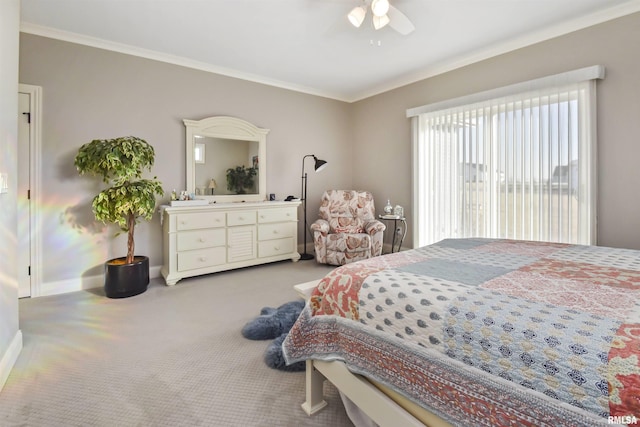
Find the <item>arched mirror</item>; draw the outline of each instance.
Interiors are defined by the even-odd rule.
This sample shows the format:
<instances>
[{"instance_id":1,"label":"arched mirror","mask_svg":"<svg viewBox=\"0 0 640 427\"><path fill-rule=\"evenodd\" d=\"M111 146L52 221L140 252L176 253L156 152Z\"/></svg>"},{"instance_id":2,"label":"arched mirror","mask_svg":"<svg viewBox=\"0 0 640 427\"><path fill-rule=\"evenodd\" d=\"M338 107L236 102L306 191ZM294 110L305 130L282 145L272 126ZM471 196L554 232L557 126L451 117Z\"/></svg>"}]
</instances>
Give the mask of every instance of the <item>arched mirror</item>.
<instances>
[{"instance_id":1,"label":"arched mirror","mask_svg":"<svg viewBox=\"0 0 640 427\"><path fill-rule=\"evenodd\" d=\"M266 139L269 129L263 129L241 119L224 116L204 118L198 121L185 119L186 133L186 183L188 192L195 194L197 198L208 199L212 202L262 201L266 199Z\"/></svg>"}]
</instances>

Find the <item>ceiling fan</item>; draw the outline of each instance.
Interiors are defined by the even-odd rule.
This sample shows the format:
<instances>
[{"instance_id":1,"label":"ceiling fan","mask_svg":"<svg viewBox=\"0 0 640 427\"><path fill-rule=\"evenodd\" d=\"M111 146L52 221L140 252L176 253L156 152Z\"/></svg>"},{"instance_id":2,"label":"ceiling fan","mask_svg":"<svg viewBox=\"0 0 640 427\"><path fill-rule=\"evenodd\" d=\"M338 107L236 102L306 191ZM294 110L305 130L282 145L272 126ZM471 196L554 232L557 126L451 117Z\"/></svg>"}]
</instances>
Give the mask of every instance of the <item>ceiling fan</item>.
<instances>
[{"instance_id":1,"label":"ceiling fan","mask_svg":"<svg viewBox=\"0 0 640 427\"><path fill-rule=\"evenodd\" d=\"M413 23L401 12L396 8L390 4L388 0L371 0L370 6L373 16L372 21L374 29L378 30L388 25L402 35L407 35L415 30ZM363 0L363 4L352 9L347 16L352 25L359 29L365 19L368 7L368 0Z\"/></svg>"}]
</instances>

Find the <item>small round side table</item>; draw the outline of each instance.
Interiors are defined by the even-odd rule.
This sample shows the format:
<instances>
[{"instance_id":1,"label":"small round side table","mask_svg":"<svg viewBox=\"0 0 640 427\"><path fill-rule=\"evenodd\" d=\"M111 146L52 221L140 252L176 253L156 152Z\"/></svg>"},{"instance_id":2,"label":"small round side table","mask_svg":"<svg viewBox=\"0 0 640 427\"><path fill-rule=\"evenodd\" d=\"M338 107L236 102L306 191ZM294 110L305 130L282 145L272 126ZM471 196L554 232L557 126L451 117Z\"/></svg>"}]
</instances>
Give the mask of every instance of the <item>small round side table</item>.
<instances>
[{"instance_id":1,"label":"small round side table","mask_svg":"<svg viewBox=\"0 0 640 427\"><path fill-rule=\"evenodd\" d=\"M407 232L407 227L406 218L402 216L396 215L380 215L377 217L381 220L388 222L393 221L393 235L392 240L391 253L400 251L403 242ZM396 236L399 235L400 237L396 249ZM402 226L400 228L398 222Z\"/></svg>"}]
</instances>

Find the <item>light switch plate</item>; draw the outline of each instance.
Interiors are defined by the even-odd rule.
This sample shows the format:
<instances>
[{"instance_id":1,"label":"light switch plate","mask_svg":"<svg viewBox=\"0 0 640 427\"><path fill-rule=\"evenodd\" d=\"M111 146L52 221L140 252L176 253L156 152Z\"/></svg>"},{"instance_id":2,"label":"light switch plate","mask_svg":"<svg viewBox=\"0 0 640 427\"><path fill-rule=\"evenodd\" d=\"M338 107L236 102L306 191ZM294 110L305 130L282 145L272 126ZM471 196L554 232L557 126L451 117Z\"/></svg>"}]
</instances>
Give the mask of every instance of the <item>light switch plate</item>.
<instances>
[{"instance_id":1,"label":"light switch plate","mask_svg":"<svg viewBox=\"0 0 640 427\"><path fill-rule=\"evenodd\" d=\"M8 174L6 173L0 173L0 194L7 193L8 191Z\"/></svg>"}]
</instances>

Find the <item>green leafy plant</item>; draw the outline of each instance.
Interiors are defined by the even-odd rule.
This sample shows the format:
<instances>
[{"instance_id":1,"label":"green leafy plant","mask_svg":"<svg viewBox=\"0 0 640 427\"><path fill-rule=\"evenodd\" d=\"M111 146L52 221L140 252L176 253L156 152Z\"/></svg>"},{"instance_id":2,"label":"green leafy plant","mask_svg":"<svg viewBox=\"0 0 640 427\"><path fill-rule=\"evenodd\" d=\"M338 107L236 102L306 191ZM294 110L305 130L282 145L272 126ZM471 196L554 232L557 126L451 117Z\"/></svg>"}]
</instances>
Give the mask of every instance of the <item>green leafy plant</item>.
<instances>
[{"instance_id":1,"label":"green leafy plant","mask_svg":"<svg viewBox=\"0 0 640 427\"><path fill-rule=\"evenodd\" d=\"M253 167L247 169L244 165L227 169L226 175L227 183L227 190L234 191L238 194L246 194L245 190L254 186L254 180L257 173L257 169Z\"/></svg>"},{"instance_id":2,"label":"green leafy plant","mask_svg":"<svg viewBox=\"0 0 640 427\"><path fill-rule=\"evenodd\" d=\"M101 177L104 183L111 186L105 189L95 196L92 203L92 208L96 219L104 223L109 222L117 224L123 232L128 233L126 264L133 263L135 246L134 239L135 226L140 219L151 220L156 206L156 195L160 196L164 194L160 181L155 177L151 179L142 178L142 172L146 169L150 171L155 159L155 153L153 147L144 140L133 136L111 139L95 140L81 146L75 158L74 163L80 175L89 174Z\"/></svg>"}]
</instances>

